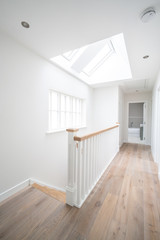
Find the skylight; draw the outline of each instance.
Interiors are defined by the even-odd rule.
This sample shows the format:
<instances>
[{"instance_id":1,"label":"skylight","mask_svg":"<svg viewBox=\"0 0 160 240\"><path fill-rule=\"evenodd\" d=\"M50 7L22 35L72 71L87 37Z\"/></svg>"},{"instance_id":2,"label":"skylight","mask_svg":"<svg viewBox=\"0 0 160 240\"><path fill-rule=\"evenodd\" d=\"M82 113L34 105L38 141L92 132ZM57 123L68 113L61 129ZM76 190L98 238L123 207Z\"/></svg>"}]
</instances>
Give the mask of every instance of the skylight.
<instances>
[{"instance_id":1,"label":"skylight","mask_svg":"<svg viewBox=\"0 0 160 240\"><path fill-rule=\"evenodd\" d=\"M83 71L86 75L91 76L109 57L114 51L113 47L110 41L106 43L106 44L95 56L88 64L86 67L84 67Z\"/></svg>"},{"instance_id":2,"label":"skylight","mask_svg":"<svg viewBox=\"0 0 160 240\"><path fill-rule=\"evenodd\" d=\"M74 49L76 50L70 51L68 52L63 54L62 56L66 58L67 60L71 61L75 55L79 52L79 49Z\"/></svg>"},{"instance_id":3,"label":"skylight","mask_svg":"<svg viewBox=\"0 0 160 240\"><path fill-rule=\"evenodd\" d=\"M123 34L122 33L112 37L96 42L78 49L72 50L63 54L58 56L51 59L55 64L66 70L83 81L91 85L113 81L128 79L132 78L130 67L124 40Z\"/></svg>"}]
</instances>

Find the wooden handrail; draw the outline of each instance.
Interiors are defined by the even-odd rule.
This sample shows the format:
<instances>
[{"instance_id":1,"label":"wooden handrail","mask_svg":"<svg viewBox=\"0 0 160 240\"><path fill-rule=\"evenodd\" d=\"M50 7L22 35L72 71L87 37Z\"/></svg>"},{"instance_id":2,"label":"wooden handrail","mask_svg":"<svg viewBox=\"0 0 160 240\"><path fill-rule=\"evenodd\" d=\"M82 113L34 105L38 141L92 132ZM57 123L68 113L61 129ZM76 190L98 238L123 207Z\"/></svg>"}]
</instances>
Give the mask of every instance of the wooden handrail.
<instances>
[{"instance_id":1,"label":"wooden handrail","mask_svg":"<svg viewBox=\"0 0 160 240\"><path fill-rule=\"evenodd\" d=\"M74 137L74 141L83 141L90 138L100 134L104 132L108 131L115 128L119 127L119 124L117 124L113 126L106 129L101 130L87 135L81 137L75 136Z\"/></svg>"},{"instance_id":2,"label":"wooden handrail","mask_svg":"<svg viewBox=\"0 0 160 240\"><path fill-rule=\"evenodd\" d=\"M75 132L79 131L79 129L66 129L67 132Z\"/></svg>"}]
</instances>

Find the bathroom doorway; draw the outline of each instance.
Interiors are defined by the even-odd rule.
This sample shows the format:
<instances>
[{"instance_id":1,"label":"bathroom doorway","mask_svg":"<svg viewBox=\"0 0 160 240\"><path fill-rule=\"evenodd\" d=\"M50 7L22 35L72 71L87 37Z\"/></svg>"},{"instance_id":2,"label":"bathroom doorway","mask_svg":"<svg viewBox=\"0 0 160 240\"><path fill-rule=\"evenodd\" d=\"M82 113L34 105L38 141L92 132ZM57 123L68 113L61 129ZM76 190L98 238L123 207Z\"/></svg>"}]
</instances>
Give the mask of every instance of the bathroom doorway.
<instances>
[{"instance_id":1,"label":"bathroom doorway","mask_svg":"<svg viewBox=\"0 0 160 240\"><path fill-rule=\"evenodd\" d=\"M128 142L133 143L140 143L144 144L146 139L146 103L144 102L136 102L132 103L129 103L128 116Z\"/></svg>"}]
</instances>

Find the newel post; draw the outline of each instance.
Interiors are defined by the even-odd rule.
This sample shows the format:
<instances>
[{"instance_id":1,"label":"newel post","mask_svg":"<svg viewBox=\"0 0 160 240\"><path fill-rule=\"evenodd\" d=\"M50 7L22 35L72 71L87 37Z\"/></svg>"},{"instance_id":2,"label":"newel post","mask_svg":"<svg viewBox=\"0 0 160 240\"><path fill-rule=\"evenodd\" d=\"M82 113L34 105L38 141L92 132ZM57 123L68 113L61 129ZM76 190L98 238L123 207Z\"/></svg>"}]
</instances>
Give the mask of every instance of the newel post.
<instances>
[{"instance_id":1,"label":"newel post","mask_svg":"<svg viewBox=\"0 0 160 240\"><path fill-rule=\"evenodd\" d=\"M66 203L71 206L74 206L74 204L76 200L76 188L75 183L76 175L75 177L76 171L76 155L75 144L74 137L79 130L80 129L68 129L66 130L68 133L68 178L66 190Z\"/></svg>"}]
</instances>

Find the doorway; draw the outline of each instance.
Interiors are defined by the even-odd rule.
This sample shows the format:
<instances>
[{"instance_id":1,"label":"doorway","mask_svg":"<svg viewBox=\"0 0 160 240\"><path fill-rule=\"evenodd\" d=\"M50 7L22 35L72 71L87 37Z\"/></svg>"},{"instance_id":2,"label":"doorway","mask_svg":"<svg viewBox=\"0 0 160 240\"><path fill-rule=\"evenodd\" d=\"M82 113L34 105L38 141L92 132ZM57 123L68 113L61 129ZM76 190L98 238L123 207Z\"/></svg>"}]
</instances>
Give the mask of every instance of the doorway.
<instances>
[{"instance_id":1,"label":"doorway","mask_svg":"<svg viewBox=\"0 0 160 240\"><path fill-rule=\"evenodd\" d=\"M146 103L144 102L134 102L130 103L129 102L128 109L128 142L133 143L140 143L144 144L146 139Z\"/></svg>"}]
</instances>

